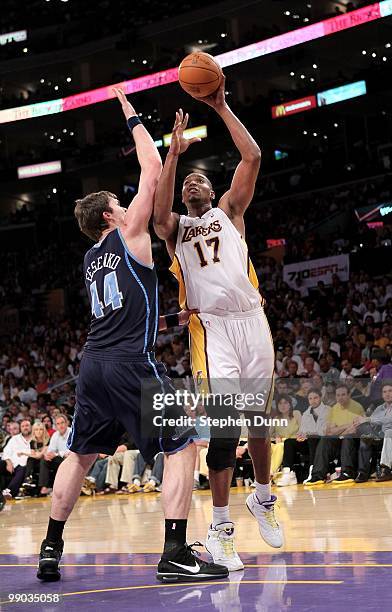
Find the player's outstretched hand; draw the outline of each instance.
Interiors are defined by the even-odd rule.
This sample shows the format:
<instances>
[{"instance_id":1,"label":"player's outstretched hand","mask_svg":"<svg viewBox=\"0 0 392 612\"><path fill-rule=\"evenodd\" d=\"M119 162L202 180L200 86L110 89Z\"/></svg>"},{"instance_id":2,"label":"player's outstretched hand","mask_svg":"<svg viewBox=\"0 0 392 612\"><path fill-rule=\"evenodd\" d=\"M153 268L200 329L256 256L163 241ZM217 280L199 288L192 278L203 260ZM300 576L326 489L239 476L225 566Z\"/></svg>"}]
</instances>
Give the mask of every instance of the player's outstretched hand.
<instances>
[{"instance_id":1,"label":"player's outstretched hand","mask_svg":"<svg viewBox=\"0 0 392 612\"><path fill-rule=\"evenodd\" d=\"M203 102L213 108L218 112L223 109L226 105L225 92L225 88L226 78L224 74L222 77L221 83L218 89L212 94L208 96L204 97L200 97L192 96L197 100Z\"/></svg>"},{"instance_id":2,"label":"player's outstretched hand","mask_svg":"<svg viewBox=\"0 0 392 612\"><path fill-rule=\"evenodd\" d=\"M128 100L123 90L119 88L113 87L113 91L117 97L122 107L126 120L133 116L136 116L137 114L134 108L130 102Z\"/></svg>"},{"instance_id":3,"label":"player's outstretched hand","mask_svg":"<svg viewBox=\"0 0 392 612\"><path fill-rule=\"evenodd\" d=\"M192 314L196 314L200 311L196 309L191 310L185 309L184 309L179 312L179 324L182 326L187 325L189 322L190 317Z\"/></svg>"},{"instance_id":4,"label":"player's outstretched hand","mask_svg":"<svg viewBox=\"0 0 392 612\"><path fill-rule=\"evenodd\" d=\"M190 145L196 142L200 142L202 140L200 138L196 137L189 139L184 138L184 132L187 127L189 119L189 115L187 112L184 116L183 109L179 109L176 113L176 117L175 122L173 128L171 142L169 152L172 154L177 156L183 153L188 149Z\"/></svg>"}]
</instances>

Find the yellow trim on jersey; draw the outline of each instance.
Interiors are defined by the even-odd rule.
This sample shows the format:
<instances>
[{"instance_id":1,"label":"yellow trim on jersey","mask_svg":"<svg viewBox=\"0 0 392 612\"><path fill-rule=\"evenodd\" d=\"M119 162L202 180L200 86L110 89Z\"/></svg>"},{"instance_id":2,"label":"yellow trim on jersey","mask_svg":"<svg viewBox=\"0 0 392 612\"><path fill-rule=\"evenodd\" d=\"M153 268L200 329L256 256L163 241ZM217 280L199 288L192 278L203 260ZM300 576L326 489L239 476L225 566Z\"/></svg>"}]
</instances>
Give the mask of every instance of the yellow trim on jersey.
<instances>
[{"instance_id":1,"label":"yellow trim on jersey","mask_svg":"<svg viewBox=\"0 0 392 612\"><path fill-rule=\"evenodd\" d=\"M248 253L248 276L249 280L255 289L260 293L259 286L259 283L257 275L255 269L251 260ZM265 300L261 294L260 294L260 298L261 304L264 308L265 302Z\"/></svg>"},{"instance_id":2,"label":"yellow trim on jersey","mask_svg":"<svg viewBox=\"0 0 392 612\"><path fill-rule=\"evenodd\" d=\"M193 314L190 318L189 327L190 344L191 366L197 392L209 393L209 372L207 348L207 339L206 330L198 315Z\"/></svg>"},{"instance_id":3,"label":"yellow trim on jersey","mask_svg":"<svg viewBox=\"0 0 392 612\"><path fill-rule=\"evenodd\" d=\"M257 275L255 269L251 260L249 256L248 257L248 277L251 283L255 288L257 290L259 290L259 283Z\"/></svg>"},{"instance_id":4,"label":"yellow trim on jersey","mask_svg":"<svg viewBox=\"0 0 392 612\"><path fill-rule=\"evenodd\" d=\"M175 276L179 284L179 302L181 309L187 308L187 301L186 288L184 280L183 274L179 260L176 254L174 257L172 263L169 269L171 273Z\"/></svg>"}]
</instances>

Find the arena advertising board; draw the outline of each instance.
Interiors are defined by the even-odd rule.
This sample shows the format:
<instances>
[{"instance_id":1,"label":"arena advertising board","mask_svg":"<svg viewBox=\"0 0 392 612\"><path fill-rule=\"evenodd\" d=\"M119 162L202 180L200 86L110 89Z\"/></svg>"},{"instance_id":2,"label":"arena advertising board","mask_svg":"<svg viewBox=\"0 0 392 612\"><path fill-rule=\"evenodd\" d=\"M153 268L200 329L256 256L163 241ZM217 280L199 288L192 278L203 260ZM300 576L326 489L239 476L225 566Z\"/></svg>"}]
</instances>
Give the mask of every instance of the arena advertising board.
<instances>
[{"instance_id":1,"label":"arena advertising board","mask_svg":"<svg viewBox=\"0 0 392 612\"><path fill-rule=\"evenodd\" d=\"M356 208L355 211L356 216L359 222L379 221L388 216L392 213L392 204L391 200L386 202L381 203L374 205L370 205L363 207Z\"/></svg>"},{"instance_id":2,"label":"arena advertising board","mask_svg":"<svg viewBox=\"0 0 392 612\"><path fill-rule=\"evenodd\" d=\"M316 108L317 104L316 95L312 95L304 98L299 99L277 105L272 107L272 116L274 119L310 110Z\"/></svg>"},{"instance_id":3,"label":"arena advertising board","mask_svg":"<svg viewBox=\"0 0 392 612\"><path fill-rule=\"evenodd\" d=\"M324 106L347 100L357 97L365 95L367 93L366 82L363 80L352 83L334 88L321 92L317 94L317 98L318 106Z\"/></svg>"},{"instance_id":4,"label":"arena advertising board","mask_svg":"<svg viewBox=\"0 0 392 612\"><path fill-rule=\"evenodd\" d=\"M19 179L24 179L53 174L61 172L62 170L61 160L52 161L41 163L18 167L17 171Z\"/></svg>"},{"instance_id":5,"label":"arena advertising board","mask_svg":"<svg viewBox=\"0 0 392 612\"><path fill-rule=\"evenodd\" d=\"M341 281L346 282L349 280L349 255L338 255L314 260L304 261L286 265L283 268L283 279L290 287L294 288L298 287L297 281L300 280L303 287L312 288L316 287L318 282L321 281L326 285L332 284L332 278L334 274L338 275Z\"/></svg>"},{"instance_id":6,"label":"arena advertising board","mask_svg":"<svg viewBox=\"0 0 392 612\"><path fill-rule=\"evenodd\" d=\"M272 107L272 118L276 119L298 113L303 112L319 107L325 106L365 95L367 92L366 82L363 80L348 84L321 92L316 95L307 96L307 97L283 103Z\"/></svg>"}]
</instances>

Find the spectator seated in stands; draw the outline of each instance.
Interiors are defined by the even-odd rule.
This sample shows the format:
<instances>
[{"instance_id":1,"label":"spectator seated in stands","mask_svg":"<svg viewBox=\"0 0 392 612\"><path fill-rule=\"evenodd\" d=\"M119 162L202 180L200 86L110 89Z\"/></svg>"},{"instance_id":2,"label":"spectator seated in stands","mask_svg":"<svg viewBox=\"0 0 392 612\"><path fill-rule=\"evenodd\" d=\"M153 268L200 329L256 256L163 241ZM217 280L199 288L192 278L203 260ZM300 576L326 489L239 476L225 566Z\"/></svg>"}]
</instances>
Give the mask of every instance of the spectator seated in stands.
<instances>
[{"instance_id":1,"label":"spectator seated in stands","mask_svg":"<svg viewBox=\"0 0 392 612\"><path fill-rule=\"evenodd\" d=\"M98 492L104 491L106 488L106 478L107 468L109 456L104 454L99 454L97 459L91 469L88 475L84 480L83 485L81 489L81 494L89 496Z\"/></svg>"},{"instance_id":2,"label":"spectator seated in stands","mask_svg":"<svg viewBox=\"0 0 392 612\"><path fill-rule=\"evenodd\" d=\"M124 433L116 450L113 456L100 455L100 457L95 463L90 471L89 475L85 478L82 491L86 495L96 492L103 494L115 493L120 487L120 482L130 484L134 473L134 463L138 452L133 444L130 440L128 434Z\"/></svg>"},{"instance_id":3,"label":"spectator seated in stands","mask_svg":"<svg viewBox=\"0 0 392 612\"><path fill-rule=\"evenodd\" d=\"M19 489L24 479L25 475L27 460L27 456L26 452L30 451L31 431L31 424L29 420L22 420L20 424L20 431L22 432L12 436L5 446L3 453L3 458L0 462L0 476L10 476L9 481L2 493L5 498L17 497Z\"/></svg>"},{"instance_id":4,"label":"spectator seated in stands","mask_svg":"<svg viewBox=\"0 0 392 612\"><path fill-rule=\"evenodd\" d=\"M374 412L369 416L360 416L353 420L359 434L362 426L367 423L370 427L360 440L358 468L358 474L355 482L359 483L366 482L370 477L373 447L380 445L382 440L381 465L381 474L377 476L376 481L381 482L392 480L392 385L392 381L383 384L382 391L382 395L384 403L375 408Z\"/></svg>"},{"instance_id":5,"label":"spectator seated in stands","mask_svg":"<svg viewBox=\"0 0 392 612\"><path fill-rule=\"evenodd\" d=\"M53 429L53 423L52 419L49 415L45 415L42 419L43 424L44 424L48 434L51 439L52 436L56 431L57 430Z\"/></svg>"},{"instance_id":6,"label":"spectator seated in stands","mask_svg":"<svg viewBox=\"0 0 392 612\"><path fill-rule=\"evenodd\" d=\"M66 416L61 414L56 417L55 421L56 431L50 439L49 445L43 457L40 461L39 486L41 495L48 495L58 469L64 459L69 453L67 446L67 440L71 430L68 424L68 420Z\"/></svg>"},{"instance_id":7,"label":"spectator seated in stands","mask_svg":"<svg viewBox=\"0 0 392 612\"><path fill-rule=\"evenodd\" d=\"M357 448L357 440L353 438L356 428L354 421L357 416L364 416L364 410L362 406L351 398L348 386L343 384L339 384L336 389L336 402L329 414L326 432L327 436L321 439L318 444L314 460L312 475L311 479L304 484L307 486L324 483L328 474L330 462L337 458L341 466L341 474L338 478L334 480L334 484L340 484L354 481L356 470Z\"/></svg>"},{"instance_id":8,"label":"spectator seated in stands","mask_svg":"<svg viewBox=\"0 0 392 612\"><path fill-rule=\"evenodd\" d=\"M22 496L29 497L30 495L38 493L38 483L40 468L40 462L47 450L49 442L49 436L43 423L38 421L33 424L30 443L30 450L22 451L18 454L27 456L27 461L24 481L22 484Z\"/></svg>"},{"instance_id":9,"label":"spectator seated in stands","mask_svg":"<svg viewBox=\"0 0 392 612\"><path fill-rule=\"evenodd\" d=\"M312 476L314 460L320 439L326 435L328 419L331 408L322 402L322 394L319 389L313 388L308 392L308 401L309 407L302 415L300 428L298 432L296 440L290 440L291 450L294 456L294 452L302 451L303 442L307 442L309 457L309 473L308 477L304 482L308 482ZM278 483L279 486L284 486L284 475ZM292 456L292 461L295 459Z\"/></svg>"},{"instance_id":10,"label":"spectator seated in stands","mask_svg":"<svg viewBox=\"0 0 392 612\"><path fill-rule=\"evenodd\" d=\"M240 440L236 450L236 462L233 474L233 479L238 487L239 486L248 485L254 481L254 477L253 464L248 451L248 445L246 440Z\"/></svg>"},{"instance_id":11,"label":"spectator seated in stands","mask_svg":"<svg viewBox=\"0 0 392 612\"><path fill-rule=\"evenodd\" d=\"M127 486L127 493L148 492L152 492L160 490L159 485L161 484L163 476L164 458L164 453L159 453L155 456L150 475L147 481L142 488L142 481L143 475L147 467L147 464L140 452L137 455L135 463L135 472L132 479L132 484Z\"/></svg>"},{"instance_id":12,"label":"spectator seated in stands","mask_svg":"<svg viewBox=\"0 0 392 612\"><path fill-rule=\"evenodd\" d=\"M293 398L287 394L277 395L276 402L276 409L274 418L285 419L288 424L274 425L271 431L271 436L277 443L284 439L283 472L282 478L285 478L285 485L293 484L297 484L296 473L292 470L295 460L295 447L296 439L301 423L301 413L293 407Z\"/></svg>"},{"instance_id":13,"label":"spectator seated in stands","mask_svg":"<svg viewBox=\"0 0 392 612\"><path fill-rule=\"evenodd\" d=\"M6 445L12 436L14 436L20 433L20 428L19 423L11 420L11 416L8 414L3 417L3 422L2 429L0 435L0 451L3 451Z\"/></svg>"}]
</instances>

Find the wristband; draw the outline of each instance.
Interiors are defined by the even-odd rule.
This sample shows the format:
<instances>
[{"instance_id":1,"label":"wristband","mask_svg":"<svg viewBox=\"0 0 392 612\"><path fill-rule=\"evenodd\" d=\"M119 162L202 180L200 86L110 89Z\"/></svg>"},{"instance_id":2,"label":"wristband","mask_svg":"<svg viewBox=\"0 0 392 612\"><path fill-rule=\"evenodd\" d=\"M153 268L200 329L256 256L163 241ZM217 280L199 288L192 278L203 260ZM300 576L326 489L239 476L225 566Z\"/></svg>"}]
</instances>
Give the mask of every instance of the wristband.
<instances>
[{"instance_id":1,"label":"wristband","mask_svg":"<svg viewBox=\"0 0 392 612\"><path fill-rule=\"evenodd\" d=\"M138 125L142 123L138 116L131 116L127 121L127 123L128 127L132 134L133 129Z\"/></svg>"},{"instance_id":2,"label":"wristband","mask_svg":"<svg viewBox=\"0 0 392 612\"><path fill-rule=\"evenodd\" d=\"M165 315L165 319L167 327L168 328L177 327L180 325L179 321L179 317L178 313L174 313L174 314Z\"/></svg>"}]
</instances>

